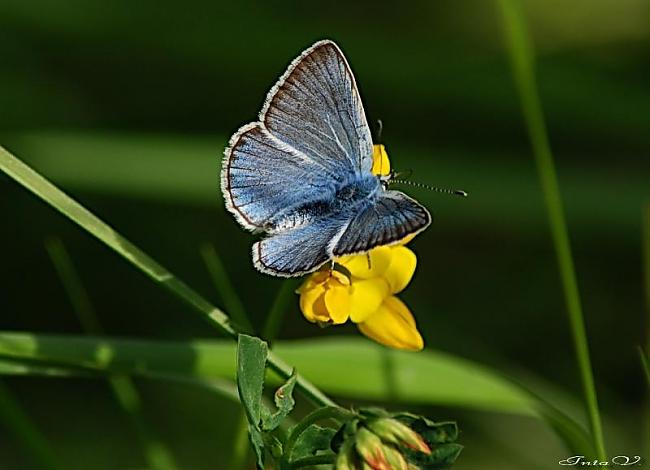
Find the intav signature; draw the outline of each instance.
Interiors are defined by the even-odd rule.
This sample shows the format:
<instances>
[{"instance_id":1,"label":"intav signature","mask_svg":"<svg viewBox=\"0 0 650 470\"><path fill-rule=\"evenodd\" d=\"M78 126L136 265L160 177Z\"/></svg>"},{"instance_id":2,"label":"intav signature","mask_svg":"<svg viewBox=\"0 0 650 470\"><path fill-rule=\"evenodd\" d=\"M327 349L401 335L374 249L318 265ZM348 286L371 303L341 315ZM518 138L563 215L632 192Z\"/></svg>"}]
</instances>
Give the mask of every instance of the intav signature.
<instances>
[{"instance_id":1,"label":"intav signature","mask_svg":"<svg viewBox=\"0 0 650 470\"><path fill-rule=\"evenodd\" d=\"M598 467L621 466L631 466L635 465L637 466L642 465L644 459L640 456L636 456L618 455L613 457L608 460L588 460L584 455L575 455L559 461L559 465L566 466L589 466Z\"/></svg>"}]
</instances>

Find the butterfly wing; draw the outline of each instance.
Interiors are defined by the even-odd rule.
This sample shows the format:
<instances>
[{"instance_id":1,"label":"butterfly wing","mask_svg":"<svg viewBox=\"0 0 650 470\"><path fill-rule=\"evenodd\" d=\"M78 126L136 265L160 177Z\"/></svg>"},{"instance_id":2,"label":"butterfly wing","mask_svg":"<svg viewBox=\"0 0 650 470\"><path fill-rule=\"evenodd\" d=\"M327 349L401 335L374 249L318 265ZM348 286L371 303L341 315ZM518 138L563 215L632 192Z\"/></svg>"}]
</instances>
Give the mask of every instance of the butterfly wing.
<instances>
[{"instance_id":1,"label":"butterfly wing","mask_svg":"<svg viewBox=\"0 0 650 470\"><path fill-rule=\"evenodd\" d=\"M267 221L280 211L290 212L291 208L324 197L331 193L335 184L348 179L353 174L370 170L372 166L372 143L370 133L354 78L340 49L331 41L320 41L301 54L290 66L269 93L260 115L260 122L245 125L232 137L222 165L221 188L228 209L245 228L252 230L267 230Z\"/></svg>"},{"instance_id":2,"label":"butterfly wing","mask_svg":"<svg viewBox=\"0 0 650 470\"><path fill-rule=\"evenodd\" d=\"M372 139L361 100L352 71L338 46L333 41L325 40L314 44L293 61L287 70L270 91L260 114L260 120L271 133L283 142L297 150L339 169L343 174L351 172L358 174L370 171L372 166Z\"/></svg>"},{"instance_id":3,"label":"butterfly wing","mask_svg":"<svg viewBox=\"0 0 650 470\"><path fill-rule=\"evenodd\" d=\"M418 233L425 229L431 222L431 216L426 208L400 191L389 190L381 193L375 198L366 200L350 218L346 228L331 242L330 249L331 255L335 257L346 255L366 252L375 247L392 244L400 241L409 235Z\"/></svg>"},{"instance_id":4,"label":"butterfly wing","mask_svg":"<svg viewBox=\"0 0 650 470\"><path fill-rule=\"evenodd\" d=\"M259 123L253 123L243 127L232 137L230 147L226 150L221 175L221 189L228 209L244 227L253 230L264 230L269 220L279 212L297 204L307 202L317 197L322 197L332 190L332 170L313 159L278 140Z\"/></svg>"},{"instance_id":5,"label":"butterfly wing","mask_svg":"<svg viewBox=\"0 0 650 470\"><path fill-rule=\"evenodd\" d=\"M331 258L328 247L332 240L345 226L346 220L330 216L314 220L314 222L299 226L270 236L255 243L252 249L253 261L256 268L265 273L281 277L299 276L313 271L328 261Z\"/></svg>"}]
</instances>

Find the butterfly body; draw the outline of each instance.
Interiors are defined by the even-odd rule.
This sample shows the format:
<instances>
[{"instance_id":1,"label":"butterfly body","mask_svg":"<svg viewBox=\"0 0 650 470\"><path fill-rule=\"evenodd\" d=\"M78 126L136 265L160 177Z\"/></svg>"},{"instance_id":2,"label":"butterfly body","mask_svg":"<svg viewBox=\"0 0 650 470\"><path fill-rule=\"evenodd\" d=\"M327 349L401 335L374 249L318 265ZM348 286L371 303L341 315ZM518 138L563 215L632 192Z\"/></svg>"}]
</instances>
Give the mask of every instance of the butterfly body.
<instances>
[{"instance_id":1,"label":"butterfly body","mask_svg":"<svg viewBox=\"0 0 650 470\"><path fill-rule=\"evenodd\" d=\"M279 276L295 276L313 271L331 259L348 254L363 253L377 246L396 243L408 235L424 230L432 220L428 211L418 203L401 192L387 189L383 178L372 173L372 140L354 78L345 58L336 44L328 40L315 43L298 57L269 92L258 121L244 126L232 137L224 158L221 177L221 186L227 208L244 228L265 233L267 237L255 243L252 252L254 264L260 271Z\"/></svg>"},{"instance_id":2,"label":"butterfly body","mask_svg":"<svg viewBox=\"0 0 650 470\"><path fill-rule=\"evenodd\" d=\"M281 211L270 219L263 229L270 233L281 231L312 223L319 218L340 216L345 219L357 211L359 204L365 204L376 195L378 191L383 190L379 178L373 175L365 175L355 176L349 181L344 181L338 184L333 184L328 188L323 188L314 200L302 201Z\"/></svg>"}]
</instances>

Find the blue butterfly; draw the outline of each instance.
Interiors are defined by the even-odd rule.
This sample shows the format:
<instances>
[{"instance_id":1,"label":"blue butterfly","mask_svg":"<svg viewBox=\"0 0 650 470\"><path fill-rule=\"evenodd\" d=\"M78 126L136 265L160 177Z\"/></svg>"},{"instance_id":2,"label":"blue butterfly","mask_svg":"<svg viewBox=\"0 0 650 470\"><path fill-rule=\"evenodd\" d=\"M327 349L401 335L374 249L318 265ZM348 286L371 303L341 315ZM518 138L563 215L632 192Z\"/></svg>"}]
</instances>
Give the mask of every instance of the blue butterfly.
<instances>
[{"instance_id":1,"label":"blue butterfly","mask_svg":"<svg viewBox=\"0 0 650 470\"><path fill-rule=\"evenodd\" d=\"M338 46L330 40L323 40L312 45L293 61L268 94L257 121L243 126L232 137L222 162L221 187L227 208L244 228L268 235L253 245L252 254L255 267L264 273L285 277L302 275L314 271L330 260L345 255L364 253L375 247L399 242L408 235L422 232L431 222L431 216L423 206L401 192L387 189L387 179L371 173L373 146L370 130L352 71Z\"/></svg>"}]
</instances>

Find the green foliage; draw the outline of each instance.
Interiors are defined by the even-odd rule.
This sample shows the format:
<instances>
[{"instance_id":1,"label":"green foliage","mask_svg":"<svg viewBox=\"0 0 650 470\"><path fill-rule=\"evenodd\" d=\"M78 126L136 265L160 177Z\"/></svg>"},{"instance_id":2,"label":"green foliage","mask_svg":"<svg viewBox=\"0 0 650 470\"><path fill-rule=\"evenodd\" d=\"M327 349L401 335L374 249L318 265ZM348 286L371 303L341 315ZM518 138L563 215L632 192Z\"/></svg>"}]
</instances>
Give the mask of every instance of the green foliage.
<instances>
[{"instance_id":1,"label":"green foliage","mask_svg":"<svg viewBox=\"0 0 650 470\"><path fill-rule=\"evenodd\" d=\"M258 468L264 469L264 440L261 429L262 403L261 404L267 355L268 351L266 343L257 338L246 335L240 334L238 338L237 359L237 384L241 403L246 413L250 438L256 455Z\"/></svg>"},{"instance_id":2,"label":"green foliage","mask_svg":"<svg viewBox=\"0 0 650 470\"><path fill-rule=\"evenodd\" d=\"M544 197L550 229L565 297L566 307L577 357L583 390L585 404L595 451L599 460L603 461L607 459L601 420L591 362L583 313L569 237L557 175L538 91L534 67L535 61L526 23L521 5L515 0L499 0L498 4L502 13L506 41L515 80L527 129L533 152Z\"/></svg>"},{"instance_id":3,"label":"green foliage","mask_svg":"<svg viewBox=\"0 0 650 470\"><path fill-rule=\"evenodd\" d=\"M295 461L315 456L320 453L330 451L332 439L337 431L329 427L323 427L316 424L310 424L298 437L293 447L291 458Z\"/></svg>"},{"instance_id":4,"label":"green foliage","mask_svg":"<svg viewBox=\"0 0 650 470\"><path fill-rule=\"evenodd\" d=\"M271 431L275 430L293 409L295 405L295 401L293 397L293 391L296 383L297 375L295 371L287 381L287 382L277 389L274 395L274 402L277 409L274 413L264 413L262 417L263 418L262 425L263 430L267 431Z\"/></svg>"},{"instance_id":5,"label":"green foliage","mask_svg":"<svg viewBox=\"0 0 650 470\"><path fill-rule=\"evenodd\" d=\"M424 417L408 413L390 413L378 408L359 409L359 413L343 424L332 440L332 448L347 462L343 468L352 470L358 468L354 462L366 460L370 456L381 459L385 458L390 461L396 457L400 460L396 453L400 454L405 461L423 470L440 470L450 468L459 456L463 447L455 442L458 437L457 423L449 422L436 423Z\"/></svg>"}]
</instances>

